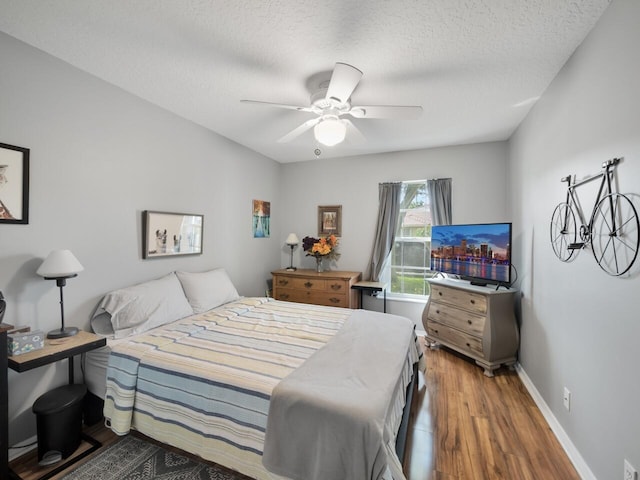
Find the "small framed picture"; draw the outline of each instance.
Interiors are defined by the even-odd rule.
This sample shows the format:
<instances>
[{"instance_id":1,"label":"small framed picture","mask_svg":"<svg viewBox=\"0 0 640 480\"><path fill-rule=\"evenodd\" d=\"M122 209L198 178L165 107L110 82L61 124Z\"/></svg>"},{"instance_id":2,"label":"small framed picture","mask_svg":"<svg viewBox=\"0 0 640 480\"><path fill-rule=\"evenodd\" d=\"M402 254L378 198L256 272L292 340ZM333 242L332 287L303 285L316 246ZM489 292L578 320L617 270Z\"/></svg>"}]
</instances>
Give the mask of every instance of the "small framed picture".
<instances>
[{"instance_id":1,"label":"small framed picture","mask_svg":"<svg viewBox=\"0 0 640 480\"><path fill-rule=\"evenodd\" d=\"M332 206L318 206L318 235L323 236L334 235L338 237L341 237L342 209L342 205Z\"/></svg>"},{"instance_id":2,"label":"small framed picture","mask_svg":"<svg viewBox=\"0 0 640 480\"><path fill-rule=\"evenodd\" d=\"M29 202L29 149L11 145L0 143L0 223L17 224L28 224Z\"/></svg>"},{"instance_id":3,"label":"small framed picture","mask_svg":"<svg viewBox=\"0 0 640 480\"><path fill-rule=\"evenodd\" d=\"M252 200L252 234L254 238L270 238L270 202L261 200Z\"/></svg>"},{"instance_id":4,"label":"small framed picture","mask_svg":"<svg viewBox=\"0 0 640 480\"><path fill-rule=\"evenodd\" d=\"M181 255L195 255L202 254L203 224L203 215L152 211L143 211L143 259Z\"/></svg>"}]
</instances>

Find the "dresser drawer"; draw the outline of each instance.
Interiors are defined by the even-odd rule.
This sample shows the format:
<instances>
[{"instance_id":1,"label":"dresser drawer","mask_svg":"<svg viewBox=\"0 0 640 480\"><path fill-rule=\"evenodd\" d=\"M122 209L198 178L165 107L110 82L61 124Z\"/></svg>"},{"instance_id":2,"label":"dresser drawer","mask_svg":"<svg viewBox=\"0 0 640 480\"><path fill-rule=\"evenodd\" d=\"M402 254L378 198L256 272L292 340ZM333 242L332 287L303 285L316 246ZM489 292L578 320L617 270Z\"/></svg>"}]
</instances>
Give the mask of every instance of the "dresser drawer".
<instances>
[{"instance_id":1,"label":"dresser drawer","mask_svg":"<svg viewBox=\"0 0 640 480\"><path fill-rule=\"evenodd\" d=\"M430 294L435 302L451 304L459 307L468 310L481 314L485 314L487 311L487 301L485 296L480 294L456 289L454 288L441 287L438 285L432 285Z\"/></svg>"},{"instance_id":2,"label":"dresser drawer","mask_svg":"<svg viewBox=\"0 0 640 480\"><path fill-rule=\"evenodd\" d=\"M314 290L304 290L289 288L278 288L276 295L276 299L286 301L321 305L343 307L349 307L349 299L347 295L336 293Z\"/></svg>"},{"instance_id":3,"label":"dresser drawer","mask_svg":"<svg viewBox=\"0 0 640 480\"><path fill-rule=\"evenodd\" d=\"M483 351L482 339L465 333L438 323L429 321L427 325L427 332L429 337L440 341L446 344L448 343L455 347L459 347L463 352L467 351L482 355Z\"/></svg>"},{"instance_id":4,"label":"dresser drawer","mask_svg":"<svg viewBox=\"0 0 640 480\"><path fill-rule=\"evenodd\" d=\"M301 278L278 276L274 276L274 285L278 287L303 290L320 290L322 291L326 289L326 279L315 279Z\"/></svg>"},{"instance_id":5,"label":"dresser drawer","mask_svg":"<svg viewBox=\"0 0 640 480\"><path fill-rule=\"evenodd\" d=\"M457 329L474 336L482 336L485 325L485 316L473 313L469 311L454 307L445 303L436 302L432 302L428 311L428 319Z\"/></svg>"}]
</instances>

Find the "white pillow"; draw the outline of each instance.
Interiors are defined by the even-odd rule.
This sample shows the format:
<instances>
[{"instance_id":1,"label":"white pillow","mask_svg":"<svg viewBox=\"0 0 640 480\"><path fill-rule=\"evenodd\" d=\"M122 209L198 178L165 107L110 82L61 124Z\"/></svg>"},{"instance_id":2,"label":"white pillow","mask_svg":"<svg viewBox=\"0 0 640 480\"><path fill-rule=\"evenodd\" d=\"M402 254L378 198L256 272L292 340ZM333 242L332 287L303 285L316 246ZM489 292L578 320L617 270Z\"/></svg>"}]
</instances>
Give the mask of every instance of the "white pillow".
<instances>
[{"instance_id":1,"label":"white pillow","mask_svg":"<svg viewBox=\"0 0 640 480\"><path fill-rule=\"evenodd\" d=\"M94 333L100 336L111 338L114 338L114 331L111 322L111 315L99 306L91 320L91 326Z\"/></svg>"},{"instance_id":2,"label":"white pillow","mask_svg":"<svg viewBox=\"0 0 640 480\"><path fill-rule=\"evenodd\" d=\"M209 271L197 273L181 272L175 272L181 283L189 303L193 309L194 313L202 313L223 304L240 298L236 289L224 269L220 268Z\"/></svg>"},{"instance_id":3,"label":"white pillow","mask_svg":"<svg viewBox=\"0 0 640 480\"><path fill-rule=\"evenodd\" d=\"M97 313L104 311L110 314L115 338L122 338L129 335L141 333L148 330L188 316L194 313L185 296L182 287L175 274L171 273L161 278L108 293L104 298L98 308Z\"/></svg>"}]
</instances>

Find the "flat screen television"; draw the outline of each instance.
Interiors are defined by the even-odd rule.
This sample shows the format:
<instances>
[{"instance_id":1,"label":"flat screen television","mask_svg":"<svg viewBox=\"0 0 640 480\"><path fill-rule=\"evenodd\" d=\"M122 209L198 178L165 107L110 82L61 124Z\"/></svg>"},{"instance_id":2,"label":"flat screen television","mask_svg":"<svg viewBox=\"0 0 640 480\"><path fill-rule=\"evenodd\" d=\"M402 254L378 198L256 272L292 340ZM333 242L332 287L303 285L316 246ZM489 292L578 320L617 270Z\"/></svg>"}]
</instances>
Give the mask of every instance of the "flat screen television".
<instances>
[{"instance_id":1,"label":"flat screen television","mask_svg":"<svg viewBox=\"0 0 640 480\"><path fill-rule=\"evenodd\" d=\"M432 226L431 237L431 269L440 272L460 277L476 285L495 284L509 286L511 282L511 241L512 223L488 223L486 224L468 224Z\"/></svg>"}]
</instances>

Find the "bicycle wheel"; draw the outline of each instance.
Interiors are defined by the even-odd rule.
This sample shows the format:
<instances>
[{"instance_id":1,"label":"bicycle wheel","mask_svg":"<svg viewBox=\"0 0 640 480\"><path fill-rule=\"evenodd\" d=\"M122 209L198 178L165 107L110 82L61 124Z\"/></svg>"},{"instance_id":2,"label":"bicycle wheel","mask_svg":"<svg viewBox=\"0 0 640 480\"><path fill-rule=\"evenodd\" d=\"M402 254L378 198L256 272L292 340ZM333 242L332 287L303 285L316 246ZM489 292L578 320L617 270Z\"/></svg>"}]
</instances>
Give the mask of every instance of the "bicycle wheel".
<instances>
[{"instance_id":1,"label":"bicycle wheel","mask_svg":"<svg viewBox=\"0 0 640 480\"><path fill-rule=\"evenodd\" d=\"M636 259L640 242L640 224L636 210L630 199L622 194L614 193L604 196L594 210L591 222L591 242L593 254L597 263L604 271L613 276L620 276L627 272L631 267Z\"/></svg>"},{"instance_id":2,"label":"bicycle wheel","mask_svg":"<svg viewBox=\"0 0 640 480\"><path fill-rule=\"evenodd\" d=\"M568 248L570 244L575 243L577 235L575 215L570 204L564 202L557 205L552 215L550 230L550 238L553 250L556 255L561 261L566 262L570 260L575 250Z\"/></svg>"}]
</instances>

